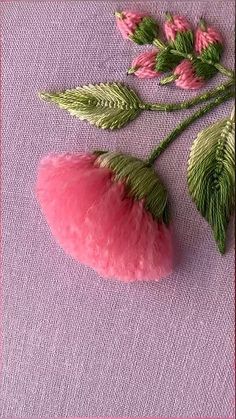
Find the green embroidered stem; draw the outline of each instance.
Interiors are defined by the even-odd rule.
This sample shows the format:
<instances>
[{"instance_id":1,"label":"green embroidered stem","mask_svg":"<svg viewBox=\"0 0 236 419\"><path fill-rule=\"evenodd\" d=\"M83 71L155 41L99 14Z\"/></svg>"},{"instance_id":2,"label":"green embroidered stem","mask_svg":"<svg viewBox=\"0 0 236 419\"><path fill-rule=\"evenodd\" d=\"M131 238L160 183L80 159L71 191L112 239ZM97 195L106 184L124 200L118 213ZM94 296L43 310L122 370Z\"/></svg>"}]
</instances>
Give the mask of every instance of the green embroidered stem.
<instances>
[{"instance_id":1,"label":"green embroidered stem","mask_svg":"<svg viewBox=\"0 0 236 419\"><path fill-rule=\"evenodd\" d=\"M154 164L157 158L183 131L195 121L213 109L217 106L234 96L234 92L228 92L223 95L215 98L214 100L191 115L183 121L154 149L146 161L147 164L152 165Z\"/></svg>"},{"instance_id":2,"label":"green embroidered stem","mask_svg":"<svg viewBox=\"0 0 236 419\"><path fill-rule=\"evenodd\" d=\"M214 66L219 72L228 77L232 79L236 78L235 77L235 72L219 63L216 63L210 60L205 59L201 56L195 56L194 54L188 53L188 54L177 50L175 49L170 49L170 53L174 55L182 57L191 60L196 59L196 58L207 64ZM156 38L153 42L154 45L161 49L166 49L167 47L163 42Z\"/></svg>"},{"instance_id":3,"label":"green embroidered stem","mask_svg":"<svg viewBox=\"0 0 236 419\"><path fill-rule=\"evenodd\" d=\"M220 92L222 92L226 91L231 88L233 84L233 80L229 80L227 83L221 84L215 88L201 94L201 95L194 97L191 99L187 101L178 103L162 104L151 104L145 103L144 105L140 105L146 110L161 111L173 111L187 109L192 107L202 102L209 100L218 96Z\"/></svg>"},{"instance_id":4,"label":"green embroidered stem","mask_svg":"<svg viewBox=\"0 0 236 419\"><path fill-rule=\"evenodd\" d=\"M218 71L224 75L232 79L236 78L235 77L235 73L234 71L229 69L225 67L219 63L215 63L213 64Z\"/></svg>"}]
</instances>

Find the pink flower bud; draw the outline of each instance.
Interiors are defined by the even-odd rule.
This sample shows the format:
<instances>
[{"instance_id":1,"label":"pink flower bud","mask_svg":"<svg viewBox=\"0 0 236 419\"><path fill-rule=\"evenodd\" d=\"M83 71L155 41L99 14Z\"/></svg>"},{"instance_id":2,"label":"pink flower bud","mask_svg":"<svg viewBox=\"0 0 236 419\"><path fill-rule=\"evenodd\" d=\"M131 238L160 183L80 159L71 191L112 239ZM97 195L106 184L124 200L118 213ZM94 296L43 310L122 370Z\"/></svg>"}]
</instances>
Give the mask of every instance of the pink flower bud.
<instances>
[{"instance_id":1,"label":"pink flower bud","mask_svg":"<svg viewBox=\"0 0 236 419\"><path fill-rule=\"evenodd\" d=\"M196 72L195 68L192 62L186 59L187 60L184 60L176 67L174 71L174 75L176 76L175 83L177 86L183 89L198 89L204 86L205 82L203 78L198 76Z\"/></svg>"},{"instance_id":2,"label":"pink flower bud","mask_svg":"<svg viewBox=\"0 0 236 419\"><path fill-rule=\"evenodd\" d=\"M166 37L168 41L175 41L177 33L186 32L192 29L188 21L182 16L173 16L168 13L166 13L167 20L164 24L164 30Z\"/></svg>"},{"instance_id":3,"label":"pink flower bud","mask_svg":"<svg viewBox=\"0 0 236 419\"><path fill-rule=\"evenodd\" d=\"M195 48L196 52L200 54L207 48L212 44L218 44L223 45L223 40L221 35L215 28L211 27L207 27L207 26L203 20L201 20L199 24L199 26L196 31L195 38Z\"/></svg>"},{"instance_id":4,"label":"pink flower bud","mask_svg":"<svg viewBox=\"0 0 236 419\"><path fill-rule=\"evenodd\" d=\"M150 50L152 51L147 51L142 53L135 58L132 62L132 67L128 70L128 74L135 74L138 78L143 79L148 79L157 77L162 73L160 73L155 70L156 62L158 51L156 50Z\"/></svg>"},{"instance_id":5,"label":"pink flower bud","mask_svg":"<svg viewBox=\"0 0 236 419\"><path fill-rule=\"evenodd\" d=\"M151 17L144 14L139 13L135 13L128 11L124 11L122 12L117 12L115 13L117 25L122 35L125 39L129 39L136 43L140 45L148 44L152 44L157 35L158 27L157 22Z\"/></svg>"},{"instance_id":6,"label":"pink flower bud","mask_svg":"<svg viewBox=\"0 0 236 419\"><path fill-rule=\"evenodd\" d=\"M115 14L117 25L122 35L125 39L129 39L129 37L133 35L137 26L142 20L144 16L144 14L129 12L131 11L123 11L121 12L116 12Z\"/></svg>"}]
</instances>

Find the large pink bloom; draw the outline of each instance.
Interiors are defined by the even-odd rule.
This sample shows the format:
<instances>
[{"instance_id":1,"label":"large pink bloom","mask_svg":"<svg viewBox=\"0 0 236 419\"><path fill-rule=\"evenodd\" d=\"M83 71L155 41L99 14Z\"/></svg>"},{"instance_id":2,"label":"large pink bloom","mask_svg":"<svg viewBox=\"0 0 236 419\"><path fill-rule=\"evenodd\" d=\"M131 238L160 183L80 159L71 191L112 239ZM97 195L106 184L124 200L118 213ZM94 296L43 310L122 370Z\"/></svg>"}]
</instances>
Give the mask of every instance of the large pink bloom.
<instances>
[{"instance_id":1,"label":"large pink bloom","mask_svg":"<svg viewBox=\"0 0 236 419\"><path fill-rule=\"evenodd\" d=\"M119 279L123 281L146 280L157 280L168 275L172 269L172 254L171 235L169 230L164 223L155 221L150 213L145 209L143 201L135 200L128 195L124 183L114 181L114 174L111 170L97 165L95 156L90 154L78 155L66 155L48 156L42 160L39 168L36 189L37 198L52 232L63 249L77 260L91 266L103 276Z\"/></svg>"},{"instance_id":2,"label":"large pink bloom","mask_svg":"<svg viewBox=\"0 0 236 419\"><path fill-rule=\"evenodd\" d=\"M147 51L142 53L135 58L132 62L132 66L129 70L128 73L134 73L138 78L143 79L147 79L154 78L160 76L160 73L155 70L156 62L158 51L156 50L150 50L152 51Z\"/></svg>"},{"instance_id":3,"label":"large pink bloom","mask_svg":"<svg viewBox=\"0 0 236 419\"><path fill-rule=\"evenodd\" d=\"M140 13L136 13L128 11L123 11L119 13L117 12L115 13L117 26L121 33L124 38L127 39L132 35L133 35L137 27L137 26L142 20L145 15Z\"/></svg>"},{"instance_id":4,"label":"large pink bloom","mask_svg":"<svg viewBox=\"0 0 236 419\"><path fill-rule=\"evenodd\" d=\"M216 43L223 45L223 40L221 34L215 29L211 27L207 27L203 29L200 25L196 30L195 37L195 48L196 52L201 54L203 50L205 50L210 45Z\"/></svg>"},{"instance_id":5,"label":"large pink bloom","mask_svg":"<svg viewBox=\"0 0 236 419\"><path fill-rule=\"evenodd\" d=\"M184 16L172 16L164 22L164 30L166 37L168 41L173 41L175 40L178 33L185 32L192 29L189 23Z\"/></svg>"},{"instance_id":6,"label":"large pink bloom","mask_svg":"<svg viewBox=\"0 0 236 419\"><path fill-rule=\"evenodd\" d=\"M174 71L174 75L178 77L175 81L175 84L179 87L183 89L198 89L204 86L205 82L203 78L198 76L197 75L195 69L193 65L188 59L184 60L176 67Z\"/></svg>"}]
</instances>

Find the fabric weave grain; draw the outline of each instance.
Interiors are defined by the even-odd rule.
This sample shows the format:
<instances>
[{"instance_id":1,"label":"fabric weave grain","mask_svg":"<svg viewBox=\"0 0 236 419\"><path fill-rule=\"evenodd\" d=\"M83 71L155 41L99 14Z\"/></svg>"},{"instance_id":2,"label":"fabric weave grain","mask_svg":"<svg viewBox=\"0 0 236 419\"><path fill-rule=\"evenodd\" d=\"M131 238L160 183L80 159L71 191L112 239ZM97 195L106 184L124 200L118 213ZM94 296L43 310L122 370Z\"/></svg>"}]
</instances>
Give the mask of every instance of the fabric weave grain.
<instances>
[{"instance_id":1,"label":"fabric weave grain","mask_svg":"<svg viewBox=\"0 0 236 419\"><path fill-rule=\"evenodd\" d=\"M102 279L91 269L76 262L65 254L55 242L41 213L34 194L37 166L40 159L48 153L83 152L107 148L143 157L192 110L173 113L144 112L125 128L113 132L103 131L77 119L57 108L39 100L36 92L59 90L102 81L122 81L130 85L147 102L172 102L192 98L196 93L179 90L176 86L160 87L156 79L143 81L125 74L132 61L144 48L123 39L116 29L113 11L127 9L150 13L163 23L164 12L174 6L171 12L185 15L195 25L201 15L222 33L225 41L224 64L233 67L234 1L182 1L171 3L167 0L160 2L153 1L133 2L114 1L14 2L1 3L3 25L2 32L3 73L2 78L3 122L2 144L3 266L4 293L3 334L4 339L0 410L0 418L16 417L117 416L161 416L166 417L233 416L234 375L233 370L233 288L234 256L232 226L225 257L219 256L210 228L198 213L187 192L186 173L190 145L200 130L228 114L232 105L228 102L193 125L161 156L156 165L158 172L169 190L174 229L176 256L174 273L167 279L156 283L124 284ZM207 84L208 88L215 86L223 79L219 74Z\"/></svg>"}]
</instances>

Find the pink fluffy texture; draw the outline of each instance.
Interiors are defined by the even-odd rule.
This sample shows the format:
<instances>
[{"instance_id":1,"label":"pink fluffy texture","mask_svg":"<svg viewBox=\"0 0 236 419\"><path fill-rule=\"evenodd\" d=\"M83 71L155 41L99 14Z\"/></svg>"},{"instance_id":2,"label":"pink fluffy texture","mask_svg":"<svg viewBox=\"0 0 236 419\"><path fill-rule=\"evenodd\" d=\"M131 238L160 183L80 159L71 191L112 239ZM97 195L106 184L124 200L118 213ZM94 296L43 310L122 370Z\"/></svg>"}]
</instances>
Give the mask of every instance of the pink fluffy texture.
<instances>
[{"instance_id":1,"label":"pink fluffy texture","mask_svg":"<svg viewBox=\"0 0 236 419\"><path fill-rule=\"evenodd\" d=\"M188 59L184 60L175 68L174 73L174 74L179 77L175 80L176 85L181 88L184 89L198 89L204 86L205 82L203 78L197 76L195 72L195 70L192 64Z\"/></svg>"},{"instance_id":2,"label":"pink fluffy texture","mask_svg":"<svg viewBox=\"0 0 236 419\"><path fill-rule=\"evenodd\" d=\"M176 37L177 34L181 32L185 32L191 29L191 27L188 21L182 16L174 16L173 15L172 20L167 20L164 24L164 30L166 37L168 41L174 41Z\"/></svg>"},{"instance_id":3,"label":"pink fluffy texture","mask_svg":"<svg viewBox=\"0 0 236 419\"><path fill-rule=\"evenodd\" d=\"M128 11L122 11L121 13L122 17L116 17L117 26L122 34L123 38L127 39L132 35L133 35L136 29L137 25L141 22L143 17L146 16L143 14L130 12Z\"/></svg>"},{"instance_id":4,"label":"pink fluffy texture","mask_svg":"<svg viewBox=\"0 0 236 419\"><path fill-rule=\"evenodd\" d=\"M123 281L146 280L157 280L170 274L172 267L172 247L170 230L163 224L155 221L149 212L145 210L143 202L132 199L125 194L125 187L123 183L113 181L113 173L108 169L97 166L93 155L68 155L47 156L40 163L36 187L36 195L52 232L63 249L73 257L83 263L91 266L103 276L119 279Z\"/></svg>"},{"instance_id":5,"label":"pink fluffy texture","mask_svg":"<svg viewBox=\"0 0 236 419\"><path fill-rule=\"evenodd\" d=\"M143 52L134 59L132 63L132 68L136 69L134 74L139 78L142 79L148 78L147 79L158 77L161 74L156 71L155 72L155 67L157 54L157 50L153 50L151 51Z\"/></svg>"},{"instance_id":6,"label":"pink fluffy texture","mask_svg":"<svg viewBox=\"0 0 236 419\"><path fill-rule=\"evenodd\" d=\"M205 31L203 30L199 27L196 31L195 38L195 49L197 53L200 53L211 44L216 43L218 43L223 44L223 40L221 34L215 29L211 27L208 27Z\"/></svg>"}]
</instances>

